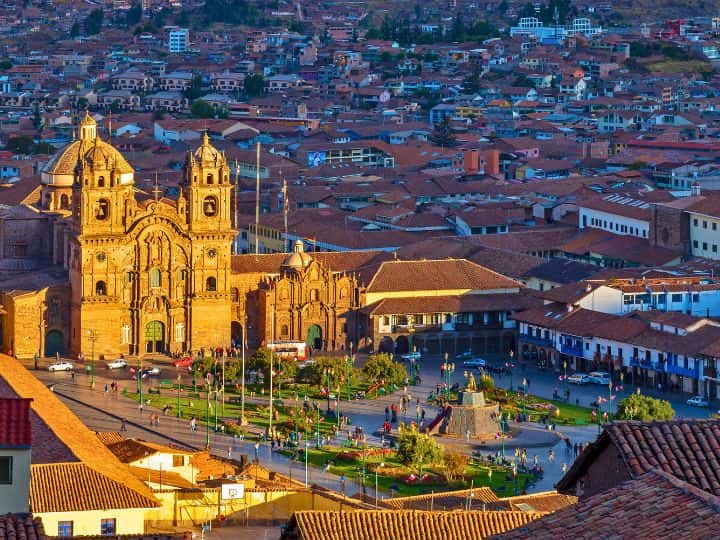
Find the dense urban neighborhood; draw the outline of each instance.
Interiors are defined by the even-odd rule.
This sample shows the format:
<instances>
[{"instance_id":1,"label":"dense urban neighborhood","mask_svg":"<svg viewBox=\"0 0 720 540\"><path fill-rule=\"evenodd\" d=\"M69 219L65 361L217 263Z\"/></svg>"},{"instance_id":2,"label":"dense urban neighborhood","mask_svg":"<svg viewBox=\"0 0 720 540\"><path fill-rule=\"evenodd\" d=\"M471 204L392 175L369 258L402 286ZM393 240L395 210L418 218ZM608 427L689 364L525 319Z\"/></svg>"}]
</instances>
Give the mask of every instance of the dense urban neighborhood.
<instances>
[{"instance_id":1,"label":"dense urban neighborhood","mask_svg":"<svg viewBox=\"0 0 720 540\"><path fill-rule=\"evenodd\" d=\"M187 0L18 0L0 5L0 540L64 538L353 540L563 538L720 538L720 6L713 2L449 0L415 1Z\"/></svg>"}]
</instances>

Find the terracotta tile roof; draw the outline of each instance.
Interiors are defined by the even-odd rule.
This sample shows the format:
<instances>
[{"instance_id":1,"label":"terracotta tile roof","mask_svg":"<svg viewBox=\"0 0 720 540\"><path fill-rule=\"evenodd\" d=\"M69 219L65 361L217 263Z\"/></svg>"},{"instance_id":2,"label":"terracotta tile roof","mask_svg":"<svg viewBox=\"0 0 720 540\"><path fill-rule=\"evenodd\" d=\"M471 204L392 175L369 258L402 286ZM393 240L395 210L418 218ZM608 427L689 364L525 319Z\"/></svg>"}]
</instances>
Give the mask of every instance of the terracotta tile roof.
<instances>
[{"instance_id":1,"label":"terracotta tile roof","mask_svg":"<svg viewBox=\"0 0 720 540\"><path fill-rule=\"evenodd\" d=\"M31 424L29 415L31 399L0 398L0 448L27 448L31 447L32 437Z\"/></svg>"},{"instance_id":2,"label":"terracotta tile roof","mask_svg":"<svg viewBox=\"0 0 720 540\"><path fill-rule=\"evenodd\" d=\"M295 512L281 538L285 540L300 538L304 540L463 540L469 539L478 540L516 528L538 518L541 514L511 511L507 512L483 511L430 512L411 510L372 510L368 511L303 511Z\"/></svg>"},{"instance_id":3,"label":"terracotta tile roof","mask_svg":"<svg viewBox=\"0 0 720 540\"><path fill-rule=\"evenodd\" d=\"M107 444L108 449L123 463L131 463L139 460L143 458L157 453L180 454L190 455L193 453L183 450L156 444L137 439L127 439Z\"/></svg>"},{"instance_id":4,"label":"terracotta tile roof","mask_svg":"<svg viewBox=\"0 0 720 540\"><path fill-rule=\"evenodd\" d=\"M0 540L45 540L49 537L45 534L41 519L38 517L34 518L29 514L24 515L10 514L5 515L0 515Z\"/></svg>"},{"instance_id":5,"label":"terracotta tile roof","mask_svg":"<svg viewBox=\"0 0 720 540\"><path fill-rule=\"evenodd\" d=\"M489 505L489 508L503 510L517 510L547 513L554 512L577 503L578 498L572 495L562 494L555 491L550 491L517 496L512 497L502 498L497 505Z\"/></svg>"},{"instance_id":6,"label":"terracotta tile roof","mask_svg":"<svg viewBox=\"0 0 720 540\"><path fill-rule=\"evenodd\" d=\"M222 478L229 475L238 475L241 468L230 461L213 456L208 451L201 451L193 454L190 459L190 462L196 471L196 482L199 482L210 479ZM256 478L258 477L256 472Z\"/></svg>"},{"instance_id":7,"label":"terracotta tile roof","mask_svg":"<svg viewBox=\"0 0 720 540\"><path fill-rule=\"evenodd\" d=\"M6 355L0 355L0 397L15 397L32 398L30 417L31 421L33 445L31 475L31 499L39 496L46 508L52 508L51 504L55 499L61 504L69 495L62 492L70 488L62 485L59 481L72 482L72 478L66 478L67 471L76 466L82 465L90 471L85 475L96 479L95 484L84 483L72 484L76 492L72 495L76 501L96 501L97 497L110 503L106 508L120 508L130 500L135 508L140 500L142 507L153 507L158 505L151 491L131 474L129 468L121 463L57 396L32 375L19 361ZM42 484L43 493L33 493L33 483L49 476L58 476L49 483ZM115 488L104 495L94 493L101 482ZM58 467L54 471L34 472L42 464Z\"/></svg>"},{"instance_id":8,"label":"terracotta tile roof","mask_svg":"<svg viewBox=\"0 0 720 540\"><path fill-rule=\"evenodd\" d=\"M720 499L661 471L654 470L618 486L592 496L578 503L507 532L493 537L498 540L525 539L553 540L582 538L587 539L602 539L655 540L669 538L677 538L702 540L720 537Z\"/></svg>"},{"instance_id":9,"label":"terracotta tile roof","mask_svg":"<svg viewBox=\"0 0 720 540\"><path fill-rule=\"evenodd\" d=\"M467 508L469 503L476 510L484 504L500 502L500 500L492 490L488 487L479 487L481 488L459 490L455 491L404 497L396 497L383 500L386 507L401 510L421 510L428 511L463 510Z\"/></svg>"},{"instance_id":10,"label":"terracotta tile roof","mask_svg":"<svg viewBox=\"0 0 720 540\"><path fill-rule=\"evenodd\" d=\"M122 483L100 473L84 463L58 463L54 464L31 465L30 506L32 511L36 513L59 512L69 512L126 508L155 508L157 504L154 498L145 496ZM140 482L133 477L133 483Z\"/></svg>"},{"instance_id":11,"label":"terracotta tile roof","mask_svg":"<svg viewBox=\"0 0 720 540\"><path fill-rule=\"evenodd\" d=\"M517 282L479 265L463 259L447 259L443 260L395 261L387 261L382 264L368 286L367 292L435 291L465 289L478 290L517 289L522 286Z\"/></svg>"},{"instance_id":12,"label":"terracotta tile roof","mask_svg":"<svg viewBox=\"0 0 720 540\"><path fill-rule=\"evenodd\" d=\"M124 438L120 432L95 432L96 435L101 442L107 446L114 443L124 440Z\"/></svg>"},{"instance_id":13,"label":"terracotta tile roof","mask_svg":"<svg viewBox=\"0 0 720 540\"><path fill-rule=\"evenodd\" d=\"M164 471L146 468L130 466L130 471L140 480L147 483L151 483L163 486L162 487L187 489L195 487L192 483L183 477L178 473L171 471Z\"/></svg>"}]
</instances>

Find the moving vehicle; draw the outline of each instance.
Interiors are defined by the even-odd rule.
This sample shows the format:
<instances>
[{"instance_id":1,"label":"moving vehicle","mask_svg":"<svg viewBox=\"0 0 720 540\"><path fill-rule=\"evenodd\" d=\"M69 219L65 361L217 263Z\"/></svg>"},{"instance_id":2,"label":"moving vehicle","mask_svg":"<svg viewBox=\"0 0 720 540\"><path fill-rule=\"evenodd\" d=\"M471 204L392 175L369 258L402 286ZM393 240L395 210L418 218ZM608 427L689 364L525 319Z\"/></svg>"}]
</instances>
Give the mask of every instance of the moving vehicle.
<instances>
[{"instance_id":1,"label":"moving vehicle","mask_svg":"<svg viewBox=\"0 0 720 540\"><path fill-rule=\"evenodd\" d=\"M52 372L59 371L73 371L74 367L72 363L68 361L64 361L60 360L53 363L48 366L48 370Z\"/></svg>"},{"instance_id":2,"label":"moving vehicle","mask_svg":"<svg viewBox=\"0 0 720 540\"><path fill-rule=\"evenodd\" d=\"M420 360L421 358L421 353L417 351L413 351L413 352L406 353L401 355L401 359L404 361L415 360Z\"/></svg>"},{"instance_id":3,"label":"moving vehicle","mask_svg":"<svg viewBox=\"0 0 720 540\"><path fill-rule=\"evenodd\" d=\"M686 404L692 406L704 407L708 407L709 403L707 399L706 399L702 396L695 396L687 400Z\"/></svg>"},{"instance_id":4,"label":"moving vehicle","mask_svg":"<svg viewBox=\"0 0 720 540\"><path fill-rule=\"evenodd\" d=\"M472 351L468 349L468 351L463 352L456 355L455 358L458 361L462 361L472 359L473 355Z\"/></svg>"},{"instance_id":5,"label":"moving vehicle","mask_svg":"<svg viewBox=\"0 0 720 540\"><path fill-rule=\"evenodd\" d=\"M114 369L119 369L127 367L127 362L124 358L119 358L107 363L107 368L111 370Z\"/></svg>"},{"instance_id":6,"label":"moving vehicle","mask_svg":"<svg viewBox=\"0 0 720 540\"><path fill-rule=\"evenodd\" d=\"M156 367L149 366L142 369L142 372L144 376L159 376L161 373L161 369L158 367Z\"/></svg>"},{"instance_id":7,"label":"moving vehicle","mask_svg":"<svg viewBox=\"0 0 720 540\"><path fill-rule=\"evenodd\" d=\"M300 341L281 340L268 343L268 347L277 357L292 359L299 361L307 359L307 343Z\"/></svg>"},{"instance_id":8,"label":"moving vehicle","mask_svg":"<svg viewBox=\"0 0 720 540\"><path fill-rule=\"evenodd\" d=\"M611 379L609 373L605 372L597 371L592 372L588 373L589 381L591 383L604 385L606 386L611 383Z\"/></svg>"},{"instance_id":9,"label":"moving vehicle","mask_svg":"<svg viewBox=\"0 0 720 540\"><path fill-rule=\"evenodd\" d=\"M581 385L588 384L590 381L589 375L585 374L578 373L568 376L567 381L570 384L576 384Z\"/></svg>"},{"instance_id":10,"label":"moving vehicle","mask_svg":"<svg viewBox=\"0 0 720 540\"><path fill-rule=\"evenodd\" d=\"M192 366L194 362L193 358L189 356L185 356L173 362L173 366L177 368L178 367L192 367Z\"/></svg>"},{"instance_id":11,"label":"moving vehicle","mask_svg":"<svg viewBox=\"0 0 720 540\"><path fill-rule=\"evenodd\" d=\"M486 365L486 361L481 358L477 357L475 358L470 358L466 360L463 361L464 368L465 367L471 367L478 368L483 367L483 369Z\"/></svg>"}]
</instances>

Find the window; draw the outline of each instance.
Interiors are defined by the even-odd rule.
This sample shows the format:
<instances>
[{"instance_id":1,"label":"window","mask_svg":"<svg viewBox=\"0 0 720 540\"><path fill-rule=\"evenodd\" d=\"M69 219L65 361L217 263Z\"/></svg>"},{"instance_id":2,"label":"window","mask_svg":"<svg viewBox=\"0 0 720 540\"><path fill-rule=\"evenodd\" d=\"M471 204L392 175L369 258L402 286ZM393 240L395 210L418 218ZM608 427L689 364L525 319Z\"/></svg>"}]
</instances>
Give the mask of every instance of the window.
<instances>
[{"instance_id":1,"label":"window","mask_svg":"<svg viewBox=\"0 0 720 540\"><path fill-rule=\"evenodd\" d=\"M718 245L716 244L712 244L712 251L713 253L717 253L718 251Z\"/></svg>"},{"instance_id":2,"label":"window","mask_svg":"<svg viewBox=\"0 0 720 540\"><path fill-rule=\"evenodd\" d=\"M211 292L215 292L217 289L216 278L211 276L207 278L206 283L206 291Z\"/></svg>"},{"instance_id":3,"label":"window","mask_svg":"<svg viewBox=\"0 0 720 540\"><path fill-rule=\"evenodd\" d=\"M712 230L715 231L717 230L717 222L713 222L712 225Z\"/></svg>"},{"instance_id":4,"label":"window","mask_svg":"<svg viewBox=\"0 0 720 540\"><path fill-rule=\"evenodd\" d=\"M73 521L58 521L58 532L57 537L73 537Z\"/></svg>"},{"instance_id":5,"label":"window","mask_svg":"<svg viewBox=\"0 0 720 540\"><path fill-rule=\"evenodd\" d=\"M150 272L150 287L157 288L161 286L161 273L159 269L155 268L152 268Z\"/></svg>"},{"instance_id":6,"label":"window","mask_svg":"<svg viewBox=\"0 0 720 540\"><path fill-rule=\"evenodd\" d=\"M281 328L281 337L287 338L289 335L289 329L288 325L282 325Z\"/></svg>"},{"instance_id":7,"label":"window","mask_svg":"<svg viewBox=\"0 0 720 540\"><path fill-rule=\"evenodd\" d=\"M698 223L699 223L697 218L693 219L693 225L694 227L698 227Z\"/></svg>"},{"instance_id":8,"label":"window","mask_svg":"<svg viewBox=\"0 0 720 540\"><path fill-rule=\"evenodd\" d=\"M116 518L106 518L101 520L101 535L106 536L115 535L116 527Z\"/></svg>"},{"instance_id":9,"label":"window","mask_svg":"<svg viewBox=\"0 0 720 540\"><path fill-rule=\"evenodd\" d=\"M184 466L185 462L185 457L182 455L173 455L173 467L180 467Z\"/></svg>"},{"instance_id":10,"label":"window","mask_svg":"<svg viewBox=\"0 0 720 540\"><path fill-rule=\"evenodd\" d=\"M100 199L97 204L95 214L96 219L101 221L105 220L109 217L110 211L110 202L106 199Z\"/></svg>"},{"instance_id":11,"label":"window","mask_svg":"<svg viewBox=\"0 0 720 540\"><path fill-rule=\"evenodd\" d=\"M383 316L381 320L381 324L384 326L389 326L390 324L390 318L387 316Z\"/></svg>"},{"instance_id":12,"label":"window","mask_svg":"<svg viewBox=\"0 0 720 540\"><path fill-rule=\"evenodd\" d=\"M233 287L230 291L231 301L235 303L239 302L239 291L237 288Z\"/></svg>"},{"instance_id":13,"label":"window","mask_svg":"<svg viewBox=\"0 0 720 540\"><path fill-rule=\"evenodd\" d=\"M207 184L211 185L212 183L213 185L213 176L212 174L208 174L206 178L207 178Z\"/></svg>"},{"instance_id":14,"label":"window","mask_svg":"<svg viewBox=\"0 0 720 540\"><path fill-rule=\"evenodd\" d=\"M678 302L682 302L683 300L683 295L682 293L678 293L676 294L672 294L671 297L671 301L675 303Z\"/></svg>"},{"instance_id":15,"label":"window","mask_svg":"<svg viewBox=\"0 0 720 540\"><path fill-rule=\"evenodd\" d=\"M624 305L630 305L635 303L634 300L634 295L624 295L623 299Z\"/></svg>"},{"instance_id":16,"label":"window","mask_svg":"<svg viewBox=\"0 0 720 540\"><path fill-rule=\"evenodd\" d=\"M698 293L693 293L692 296L692 303L697 303L700 301Z\"/></svg>"},{"instance_id":17,"label":"window","mask_svg":"<svg viewBox=\"0 0 720 540\"><path fill-rule=\"evenodd\" d=\"M0 484L12 484L12 478L13 458L10 456L2 456L0 459Z\"/></svg>"},{"instance_id":18,"label":"window","mask_svg":"<svg viewBox=\"0 0 720 540\"><path fill-rule=\"evenodd\" d=\"M178 342L184 342L185 340L185 327L184 323L176 323L175 326L175 341Z\"/></svg>"},{"instance_id":19,"label":"window","mask_svg":"<svg viewBox=\"0 0 720 540\"><path fill-rule=\"evenodd\" d=\"M65 209L69 209L69 198L66 194L62 194L60 198L60 208Z\"/></svg>"},{"instance_id":20,"label":"window","mask_svg":"<svg viewBox=\"0 0 720 540\"><path fill-rule=\"evenodd\" d=\"M178 271L177 275L177 279L180 281L184 281L187 277L187 271L186 269L182 269Z\"/></svg>"},{"instance_id":21,"label":"window","mask_svg":"<svg viewBox=\"0 0 720 540\"><path fill-rule=\"evenodd\" d=\"M319 301L320 294L318 289L312 289L310 292L310 297L311 301Z\"/></svg>"},{"instance_id":22,"label":"window","mask_svg":"<svg viewBox=\"0 0 720 540\"><path fill-rule=\"evenodd\" d=\"M97 183L98 187L104 187L105 185L105 180L104 176L100 176L98 177L98 181Z\"/></svg>"},{"instance_id":23,"label":"window","mask_svg":"<svg viewBox=\"0 0 720 540\"><path fill-rule=\"evenodd\" d=\"M214 196L209 196L204 199L203 204L203 211L206 217L211 217L217 215L217 200Z\"/></svg>"},{"instance_id":24,"label":"window","mask_svg":"<svg viewBox=\"0 0 720 540\"><path fill-rule=\"evenodd\" d=\"M121 326L121 344L126 345L131 343L131 329L130 325L126 324Z\"/></svg>"},{"instance_id":25,"label":"window","mask_svg":"<svg viewBox=\"0 0 720 540\"><path fill-rule=\"evenodd\" d=\"M708 249L708 245L707 242L703 242L702 247L703 250L707 250Z\"/></svg>"},{"instance_id":26,"label":"window","mask_svg":"<svg viewBox=\"0 0 720 540\"><path fill-rule=\"evenodd\" d=\"M127 271L129 272L125 272L124 276L124 280L126 284L132 283L134 280L134 276L133 272Z\"/></svg>"},{"instance_id":27,"label":"window","mask_svg":"<svg viewBox=\"0 0 720 540\"><path fill-rule=\"evenodd\" d=\"M95 290L95 295L98 296L105 296L107 295L107 291L106 284L104 281L99 281L96 283Z\"/></svg>"},{"instance_id":28,"label":"window","mask_svg":"<svg viewBox=\"0 0 720 540\"><path fill-rule=\"evenodd\" d=\"M699 246L699 242L697 240L693 240L693 248L698 248Z\"/></svg>"},{"instance_id":29,"label":"window","mask_svg":"<svg viewBox=\"0 0 720 540\"><path fill-rule=\"evenodd\" d=\"M12 253L14 258L26 258L28 253L28 247L26 243L14 243L12 246Z\"/></svg>"},{"instance_id":30,"label":"window","mask_svg":"<svg viewBox=\"0 0 720 540\"><path fill-rule=\"evenodd\" d=\"M706 220L703 220L703 229L707 229L707 225L708 225Z\"/></svg>"}]
</instances>

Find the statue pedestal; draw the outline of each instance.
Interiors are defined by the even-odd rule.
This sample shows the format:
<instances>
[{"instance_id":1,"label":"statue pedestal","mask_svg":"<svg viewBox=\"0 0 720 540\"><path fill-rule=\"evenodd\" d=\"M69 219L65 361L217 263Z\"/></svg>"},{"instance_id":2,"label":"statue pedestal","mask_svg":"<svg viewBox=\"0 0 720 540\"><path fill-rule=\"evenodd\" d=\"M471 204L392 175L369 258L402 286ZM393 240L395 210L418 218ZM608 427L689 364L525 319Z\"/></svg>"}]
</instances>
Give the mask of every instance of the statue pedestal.
<instances>
[{"instance_id":1,"label":"statue pedestal","mask_svg":"<svg viewBox=\"0 0 720 540\"><path fill-rule=\"evenodd\" d=\"M463 406L480 407L484 407L486 404L484 396L484 392L480 391L481 392L464 390L458 394L458 405Z\"/></svg>"},{"instance_id":2,"label":"statue pedestal","mask_svg":"<svg viewBox=\"0 0 720 540\"><path fill-rule=\"evenodd\" d=\"M450 409L439 429L440 433L446 435L466 436L468 430L473 438L481 438L491 436L497 432L497 420L499 416L499 405L495 403L486 403L483 391L464 390L459 393L457 404L449 405Z\"/></svg>"}]
</instances>

